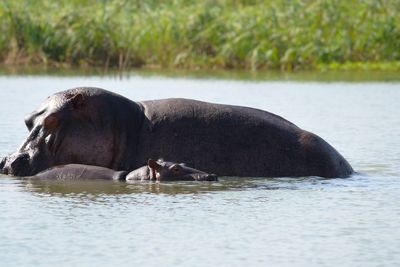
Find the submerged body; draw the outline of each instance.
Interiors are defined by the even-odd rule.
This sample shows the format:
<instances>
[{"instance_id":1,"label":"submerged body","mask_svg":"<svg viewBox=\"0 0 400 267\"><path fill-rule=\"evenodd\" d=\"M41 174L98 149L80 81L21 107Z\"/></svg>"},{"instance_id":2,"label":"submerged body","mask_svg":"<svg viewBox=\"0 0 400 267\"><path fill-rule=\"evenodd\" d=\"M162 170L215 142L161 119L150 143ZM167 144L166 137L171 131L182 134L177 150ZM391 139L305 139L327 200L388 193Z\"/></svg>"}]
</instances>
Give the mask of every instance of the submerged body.
<instances>
[{"instance_id":1,"label":"submerged body","mask_svg":"<svg viewBox=\"0 0 400 267\"><path fill-rule=\"evenodd\" d=\"M205 172L188 167L183 164L168 162L161 160L155 161L150 159L146 165L130 172L124 171L117 171L104 167L79 164L70 164L52 167L35 175L35 177L42 179L67 180L98 180L139 181L153 180L162 181L217 181L217 176L214 174L209 174Z\"/></svg>"},{"instance_id":2,"label":"submerged body","mask_svg":"<svg viewBox=\"0 0 400 267\"><path fill-rule=\"evenodd\" d=\"M130 170L138 168L144 164L147 158L168 157L175 162L186 162L191 166L224 176L249 176L272 177L293 176L348 177L353 171L350 165L332 146L316 135L301 129L292 123L276 115L262 110L246 107L216 104L187 99L170 99L134 102L119 95L97 88L75 88L52 95L35 111L26 117L25 121L30 133L26 140L16 153L4 158L0 166L5 174L21 176L33 175L52 166L74 163L101 166L117 170Z\"/></svg>"}]
</instances>

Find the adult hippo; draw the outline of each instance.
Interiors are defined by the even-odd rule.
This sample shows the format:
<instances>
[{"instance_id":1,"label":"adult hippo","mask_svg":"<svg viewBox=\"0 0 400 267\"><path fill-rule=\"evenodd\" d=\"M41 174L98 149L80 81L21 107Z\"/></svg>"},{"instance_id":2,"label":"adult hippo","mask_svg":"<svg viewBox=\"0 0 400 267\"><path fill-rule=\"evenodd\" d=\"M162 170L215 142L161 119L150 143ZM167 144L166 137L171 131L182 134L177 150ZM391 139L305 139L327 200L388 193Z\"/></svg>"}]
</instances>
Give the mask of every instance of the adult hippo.
<instances>
[{"instance_id":1,"label":"adult hippo","mask_svg":"<svg viewBox=\"0 0 400 267\"><path fill-rule=\"evenodd\" d=\"M25 123L30 133L17 152L3 159L0 165L3 173L18 176L31 176L52 166L74 163L101 166L117 170L131 170L142 166L148 158L167 157L176 162L186 162L195 168L225 176L240 176L267 177L298 176L348 177L353 171L348 162L331 146L321 138L300 128L288 121L274 114L253 108L209 103L186 99L168 99L138 102L134 102L120 95L98 88L76 88L53 94L35 111L26 117Z\"/></svg>"},{"instance_id":2,"label":"adult hippo","mask_svg":"<svg viewBox=\"0 0 400 267\"><path fill-rule=\"evenodd\" d=\"M124 171L117 171L104 167L79 164L70 164L52 167L36 174L35 177L40 179L63 180L106 180L129 181L146 181L150 180L157 181L217 181L218 179L216 175L207 173L196 169L191 168L182 163L167 162L161 159L156 161L151 159L149 159L146 165L130 172Z\"/></svg>"}]
</instances>

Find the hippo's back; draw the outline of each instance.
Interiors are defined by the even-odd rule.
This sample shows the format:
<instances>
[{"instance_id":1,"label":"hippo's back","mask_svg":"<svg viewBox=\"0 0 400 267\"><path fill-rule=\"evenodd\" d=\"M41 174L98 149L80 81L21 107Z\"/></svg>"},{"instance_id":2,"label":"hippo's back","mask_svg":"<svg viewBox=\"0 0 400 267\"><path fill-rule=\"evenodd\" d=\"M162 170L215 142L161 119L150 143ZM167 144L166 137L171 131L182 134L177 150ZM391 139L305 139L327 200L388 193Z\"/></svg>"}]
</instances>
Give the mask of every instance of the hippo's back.
<instances>
[{"instance_id":1,"label":"hippo's back","mask_svg":"<svg viewBox=\"0 0 400 267\"><path fill-rule=\"evenodd\" d=\"M35 175L35 177L42 179L65 180L119 180L124 178L127 172L123 171L115 171L111 169L103 167L80 164L68 164L66 165L54 166Z\"/></svg>"},{"instance_id":2,"label":"hippo's back","mask_svg":"<svg viewBox=\"0 0 400 267\"><path fill-rule=\"evenodd\" d=\"M322 139L312 134L302 130L290 122L278 116L268 112L252 108L236 106L215 104L185 99L166 99L142 102L147 120L145 122L141 133L138 157L138 161L142 162L149 157L166 157L176 162L186 162L196 168L223 175L276 177L283 176L304 176L315 175L327 177L337 177L348 176L352 171L350 166L341 155Z\"/></svg>"}]
</instances>

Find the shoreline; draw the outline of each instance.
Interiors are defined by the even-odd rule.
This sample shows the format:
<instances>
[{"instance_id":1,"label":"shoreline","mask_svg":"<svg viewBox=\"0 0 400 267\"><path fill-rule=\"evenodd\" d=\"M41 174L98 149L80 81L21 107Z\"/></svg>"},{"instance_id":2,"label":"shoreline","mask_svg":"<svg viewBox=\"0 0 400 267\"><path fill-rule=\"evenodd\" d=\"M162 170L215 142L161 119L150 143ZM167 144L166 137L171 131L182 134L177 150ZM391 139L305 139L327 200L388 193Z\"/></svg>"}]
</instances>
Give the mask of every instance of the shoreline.
<instances>
[{"instance_id":1,"label":"shoreline","mask_svg":"<svg viewBox=\"0 0 400 267\"><path fill-rule=\"evenodd\" d=\"M110 66L98 64L99 65L82 64L78 65L74 64L70 64L63 62L52 62L47 61L40 63L33 63L33 64L25 62L11 63L0 62L0 69L45 69L68 70L72 69L89 70L100 70L113 72L117 71L126 72L124 71L147 70L162 70L191 71L234 71L257 72L270 72L268 71L276 72L289 73L307 71L353 71L400 71L400 61L356 62L347 62L341 63L335 62L323 64L323 63L317 65L313 67L289 69L281 68L260 68L256 69L246 68L230 68L218 66L204 66L204 65L184 67L165 66L153 64L144 64L140 66L126 67L122 68L115 66L110 67Z\"/></svg>"},{"instance_id":2,"label":"shoreline","mask_svg":"<svg viewBox=\"0 0 400 267\"><path fill-rule=\"evenodd\" d=\"M272 70L258 70L254 71L239 69L199 69L165 68L146 67L136 68L130 68L122 70L115 68L88 67L64 66L60 67L37 65L9 65L5 66L0 64L0 77L17 76L27 76L38 77L42 76L55 77L87 77L91 76L98 77L114 77L120 79L128 79L134 76L140 76L146 78L185 79L203 79L226 80L236 80L260 82L265 81L282 81L305 82L335 82L339 81L346 82L400 82L400 71L396 68L374 68L376 66L359 68L353 68L353 66L341 66L344 68L323 68L316 70L294 70L290 71Z\"/></svg>"}]
</instances>

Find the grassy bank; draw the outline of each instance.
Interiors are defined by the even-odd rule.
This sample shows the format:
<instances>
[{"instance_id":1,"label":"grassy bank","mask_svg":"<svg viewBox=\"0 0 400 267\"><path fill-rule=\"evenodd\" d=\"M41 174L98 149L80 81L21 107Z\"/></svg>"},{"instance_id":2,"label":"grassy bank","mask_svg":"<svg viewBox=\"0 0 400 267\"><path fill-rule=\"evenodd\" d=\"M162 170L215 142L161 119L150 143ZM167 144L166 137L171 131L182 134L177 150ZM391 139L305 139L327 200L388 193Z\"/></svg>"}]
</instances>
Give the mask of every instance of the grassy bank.
<instances>
[{"instance_id":1,"label":"grassy bank","mask_svg":"<svg viewBox=\"0 0 400 267\"><path fill-rule=\"evenodd\" d=\"M138 1L116 0L65 0L53 1L3 0L0 5L0 62L4 65L92 66L125 68L136 67L191 68L258 69L361 69L366 68L400 70L400 4L398 0L348 0L299 0L249 1L241 0L198 1L192 0L158 1L152 0Z\"/></svg>"}]
</instances>

